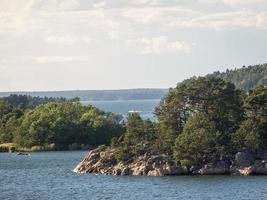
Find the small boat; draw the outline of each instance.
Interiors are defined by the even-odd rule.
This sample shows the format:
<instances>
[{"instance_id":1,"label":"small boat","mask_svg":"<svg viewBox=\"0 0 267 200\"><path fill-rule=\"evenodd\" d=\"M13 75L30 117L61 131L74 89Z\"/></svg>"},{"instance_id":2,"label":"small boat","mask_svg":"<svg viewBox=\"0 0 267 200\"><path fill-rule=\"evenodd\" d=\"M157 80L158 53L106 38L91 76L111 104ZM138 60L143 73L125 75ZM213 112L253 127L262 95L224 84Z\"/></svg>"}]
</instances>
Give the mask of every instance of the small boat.
<instances>
[{"instance_id":1,"label":"small boat","mask_svg":"<svg viewBox=\"0 0 267 200\"><path fill-rule=\"evenodd\" d=\"M28 153L18 152L17 155L23 155L27 156L31 154Z\"/></svg>"},{"instance_id":2,"label":"small boat","mask_svg":"<svg viewBox=\"0 0 267 200\"><path fill-rule=\"evenodd\" d=\"M141 113L143 111L131 110L129 111L127 112L129 113Z\"/></svg>"}]
</instances>

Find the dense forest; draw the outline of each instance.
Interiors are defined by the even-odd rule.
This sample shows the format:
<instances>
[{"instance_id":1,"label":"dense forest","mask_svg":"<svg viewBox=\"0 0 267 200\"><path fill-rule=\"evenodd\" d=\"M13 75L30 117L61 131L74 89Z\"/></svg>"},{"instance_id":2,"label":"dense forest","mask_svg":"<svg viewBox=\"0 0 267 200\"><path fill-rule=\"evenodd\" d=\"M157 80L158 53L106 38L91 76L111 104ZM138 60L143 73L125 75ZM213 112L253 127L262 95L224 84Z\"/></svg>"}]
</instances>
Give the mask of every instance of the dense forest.
<instances>
[{"instance_id":1,"label":"dense forest","mask_svg":"<svg viewBox=\"0 0 267 200\"><path fill-rule=\"evenodd\" d=\"M211 74L206 75L206 77L209 77L220 78L226 81L228 81L232 83L236 86L236 88L248 91L255 87L257 85L262 85L267 86L267 62L266 64L250 66L244 66L241 68L233 69L229 70L228 68L225 72L219 72L221 71L214 72ZM197 78L196 76L190 78L183 81L182 83L187 83Z\"/></svg>"},{"instance_id":2,"label":"dense forest","mask_svg":"<svg viewBox=\"0 0 267 200\"><path fill-rule=\"evenodd\" d=\"M225 72L215 72L212 74L208 75L208 76L220 78L224 79L224 80L232 82L237 88L242 89L246 91L248 91L257 85L263 85L267 86L267 64L262 64L264 65L257 65L245 67L244 65L241 69L228 70Z\"/></svg>"}]
</instances>

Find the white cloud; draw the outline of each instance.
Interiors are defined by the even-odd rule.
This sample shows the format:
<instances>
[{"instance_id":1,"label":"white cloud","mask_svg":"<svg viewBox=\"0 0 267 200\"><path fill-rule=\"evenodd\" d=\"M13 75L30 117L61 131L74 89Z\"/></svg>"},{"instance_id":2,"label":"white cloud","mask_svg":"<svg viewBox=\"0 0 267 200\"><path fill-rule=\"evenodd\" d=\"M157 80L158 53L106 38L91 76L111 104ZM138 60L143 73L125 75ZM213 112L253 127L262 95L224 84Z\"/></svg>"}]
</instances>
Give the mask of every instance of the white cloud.
<instances>
[{"instance_id":1,"label":"white cloud","mask_svg":"<svg viewBox=\"0 0 267 200\"><path fill-rule=\"evenodd\" d=\"M175 21L175 20L169 23L169 25L184 28L209 28L214 29L219 31L223 30L239 28L250 28L248 27L260 28L264 29L267 28L264 23L259 24L258 21L259 21L259 17L257 13L250 12L246 11L242 11L238 12L227 12L212 14L202 14L189 20L183 20L179 19ZM266 14L262 13L261 16Z\"/></svg>"},{"instance_id":2,"label":"white cloud","mask_svg":"<svg viewBox=\"0 0 267 200\"><path fill-rule=\"evenodd\" d=\"M222 3L229 6L233 7L246 6L253 6L266 5L267 3L267 1L265 0L197 0L200 2L205 3L209 3L213 4L218 3Z\"/></svg>"},{"instance_id":3,"label":"white cloud","mask_svg":"<svg viewBox=\"0 0 267 200\"><path fill-rule=\"evenodd\" d=\"M156 54L172 52L177 51L179 52L190 53L194 46L194 44L192 44L182 41L173 41L169 40L166 36L158 36L160 37L144 38L131 40L127 40L126 43L128 45L137 47L137 49L139 49L142 55L143 54L151 54L156 53Z\"/></svg>"},{"instance_id":4,"label":"white cloud","mask_svg":"<svg viewBox=\"0 0 267 200\"><path fill-rule=\"evenodd\" d=\"M71 10L76 9L80 7L80 2L77 0L65 0L59 3L59 8L62 10Z\"/></svg>"},{"instance_id":5,"label":"white cloud","mask_svg":"<svg viewBox=\"0 0 267 200\"><path fill-rule=\"evenodd\" d=\"M238 11L234 11L211 13L206 13L183 8L179 7L159 7L155 8L151 7L147 7L143 8L136 8L126 9L122 10L122 16L137 24L152 25L160 27L161 29L172 30L169 28L176 28L180 29L189 28L204 28L213 29L217 31L231 29L246 28L267 29L265 16L267 15L267 12L256 12L244 10Z\"/></svg>"},{"instance_id":6,"label":"white cloud","mask_svg":"<svg viewBox=\"0 0 267 200\"><path fill-rule=\"evenodd\" d=\"M105 7L107 3L105 2L107 1L100 1L102 2L94 3L93 6L95 8L101 8Z\"/></svg>"},{"instance_id":7,"label":"white cloud","mask_svg":"<svg viewBox=\"0 0 267 200\"><path fill-rule=\"evenodd\" d=\"M65 35L63 36L50 36L45 39L45 41L49 44L64 45L71 45L75 43L76 41L77 43L77 39L72 37L69 35Z\"/></svg>"},{"instance_id":8,"label":"white cloud","mask_svg":"<svg viewBox=\"0 0 267 200\"><path fill-rule=\"evenodd\" d=\"M29 0L19 1L15 1L11 3L10 4L10 0L1 0L0 3L0 13L6 12L5 13L23 12L31 11L35 4L36 4L36 0Z\"/></svg>"},{"instance_id":9,"label":"white cloud","mask_svg":"<svg viewBox=\"0 0 267 200\"><path fill-rule=\"evenodd\" d=\"M73 62L84 62L88 61L88 58L79 56L43 56L39 57L35 57L34 60L35 62L41 64L52 63L56 63Z\"/></svg>"},{"instance_id":10,"label":"white cloud","mask_svg":"<svg viewBox=\"0 0 267 200\"><path fill-rule=\"evenodd\" d=\"M143 24L158 22L156 23L165 22L163 23L177 19L182 19L186 20L199 15L201 13L200 12L185 8L181 7L173 6L175 7L152 7L136 8L132 8L124 9L121 11L121 15L126 18L135 22L140 23L145 23Z\"/></svg>"},{"instance_id":11,"label":"white cloud","mask_svg":"<svg viewBox=\"0 0 267 200\"><path fill-rule=\"evenodd\" d=\"M117 39L126 40L132 38L133 34L138 35L142 38L143 32L150 32L152 27L156 27L159 35L165 34L168 32L177 31L177 29L206 28L217 30L226 30L229 28L240 28L244 27L258 29L266 29L266 11L259 12L244 10L236 10L213 13L177 5L169 6L152 6L151 4L162 1L144 0L136 0L135 2L146 4L144 7L135 7L131 4L127 7L118 7L114 8L108 7L108 1L100 1L93 6L99 8L105 7L107 9L89 9L79 10L80 4L78 0L63 0L65 1L53 0L42 1L36 0L25 0L26 4L13 4L17 6L12 6L8 1L3 0L4 3L0 2L0 10L6 10L0 13L0 33L14 34L33 33L49 33L45 36L46 42L50 43L71 45L81 41L79 34L89 34L89 38L102 39L107 36L110 39ZM197 0L208 2L217 2L223 0ZM66 36L56 36L66 33L74 37ZM234 0L236 5L241 1ZM262 0L254 0L257 2L262 2ZM248 3L252 1L244 0Z\"/></svg>"},{"instance_id":12,"label":"white cloud","mask_svg":"<svg viewBox=\"0 0 267 200\"><path fill-rule=\"evenodd\" d=\"M157 0L133 0L134 3L141 4L155 5L159 4L159 1Z\"/></svg>"},{"instance_id":13,"label":"white cloud","mask_svg":"<svg viewBox=\"0 0 267 200\"><path fill-rule=\"evenodd\" d=\"M83 44L97 44L101 42L100 40L92 38L86 36L74 37L70 35L66 35L56 36L52 35L45 38L45 42L52 45L66 45Z\"/></svg>"}]
</instances>

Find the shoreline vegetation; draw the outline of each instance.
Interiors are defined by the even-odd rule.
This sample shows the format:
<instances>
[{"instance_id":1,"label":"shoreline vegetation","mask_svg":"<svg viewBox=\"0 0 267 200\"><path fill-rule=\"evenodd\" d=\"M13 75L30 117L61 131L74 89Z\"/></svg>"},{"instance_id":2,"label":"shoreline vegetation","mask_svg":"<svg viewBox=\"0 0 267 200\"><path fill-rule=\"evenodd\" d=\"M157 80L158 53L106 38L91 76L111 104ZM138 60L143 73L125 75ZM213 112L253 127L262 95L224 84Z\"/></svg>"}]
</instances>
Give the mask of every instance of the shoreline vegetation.
<instances>
[{"instance_id":1,"label":"shoreline vegetation","mask_svg":"<svg viewBox=\"0 0 267 200\"><path fill-rule=\"evenodd\" d=\"M129 113L126 122L121 115L103 111L90 105L82 105L79 98L67 99L63 98L33 97L25 95L11 95L0 99L0 151L7 151L25 150L33 151L91 149L90 153L73 171L80 173L94 173L120 175L140 175L155 176L193 174L207 175L216 174L240 174L244 175L259 174L267 174L267 96L266 79L261 80L262 86L256 81L251 80L260 72L257 65L253 74L241 76L249 77L249 84L255 84L252 90L247 91L236 88L234 84L219 77L210 76L200 77L195 77L186 80L170 90L155 109L156 121L143 120L137 112ZM266 73L267 65L263 65ZM239 81L245 81L239 77Z\"/></svg>"},{"instance_id":2,"label":"shoreline vegetation","mask_svg":"<svg viewBox=\"0 0 267 200\"><path fill-rule=\"evenodd\" d=\"M22 95L12 95L1 99L0 100L0 152L17 151L46 151L69 150L81 150L90 149L105 144L109 144L112 138L120 136L125 130L125 126L122 121L123 117L115 113L105 112L90 105L81 105L79 98L70 99L58 98L38 98Z\"/></svg>"}]
</instances>

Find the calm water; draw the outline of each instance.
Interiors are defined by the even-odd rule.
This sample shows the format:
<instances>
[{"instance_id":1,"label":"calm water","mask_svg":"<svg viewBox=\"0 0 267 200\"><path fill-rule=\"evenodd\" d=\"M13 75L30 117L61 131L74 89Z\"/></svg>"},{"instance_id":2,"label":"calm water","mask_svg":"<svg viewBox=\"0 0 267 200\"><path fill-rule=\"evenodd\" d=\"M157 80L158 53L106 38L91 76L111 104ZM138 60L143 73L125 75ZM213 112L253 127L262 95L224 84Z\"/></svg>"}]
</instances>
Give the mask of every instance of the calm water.
<instances>
[{"instance_id":1,"label":"calm water","mask_svg":"<svg viewBox=\"0 0 267 200\"><path fill-rule=\"evenodd\" d=\"M214 199L218 200L223 199L230 200L252 200L250 199L260 200L267 199L267 176L243 177L219 176L195 177L186 176L176 177L123 177L107 176L88 174L76 174L71 171L75 166L86 154L86 152L79 151L75 152L52 152L32 153L31 156L17 156L16 154L0 153L0 200L58 200L101 200L105 199L130 200L168 200L178 199L181 200L198 200L202 199L207 200Z\"/></svg>"},{"instance_id":2,"label":"calm water","mask_svg":"<svg viewBox=\"0 0 267 200\"><path fill-rule=\"evenodd\" d=\"M106 111L118 113L124 115L122 116L127 116L128 112L131 111L139 111L142 118L147 119L155 119L153 112L154 108L159 104L160 100L161 99L154 99L150 100L127 100L107 101L82 101L83 104L90 104L95 106L96 107Z\"/></svg>"}]
</instances>

